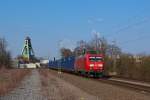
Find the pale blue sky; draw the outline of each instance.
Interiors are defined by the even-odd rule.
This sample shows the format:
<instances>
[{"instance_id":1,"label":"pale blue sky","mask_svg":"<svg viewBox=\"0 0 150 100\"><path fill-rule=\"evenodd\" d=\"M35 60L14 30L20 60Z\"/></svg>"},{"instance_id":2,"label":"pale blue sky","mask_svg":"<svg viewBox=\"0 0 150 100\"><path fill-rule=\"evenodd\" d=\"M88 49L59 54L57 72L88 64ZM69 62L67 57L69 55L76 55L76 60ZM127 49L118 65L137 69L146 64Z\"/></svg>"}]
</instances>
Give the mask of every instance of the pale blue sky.
<instances>
[{"instance_id":1,"label":"pale blue sky","mask_svg":"<svg viewBox=\"0 0 150 100\"><path fill-rule=\"evenodd\" d=\"M48 57L58 56L58 46L60 39L64 42L60 44L73 48L76 42L77 41L82 39L88 41L93 37L92 31L96 31L100 33L100 36L104 36L106 38L111 42L112 40L116 40L118 45L126 52L137 53L145 52L146 53L150 53L150 46L148 46L150 42L150 0L0 0L0 37L5 37L8 42L8 46L14 56L20 54L23 46L24 38L29 35L32 39L32 42L34 50L37 56L41 56Z\"/></svg>"}]
</instances>

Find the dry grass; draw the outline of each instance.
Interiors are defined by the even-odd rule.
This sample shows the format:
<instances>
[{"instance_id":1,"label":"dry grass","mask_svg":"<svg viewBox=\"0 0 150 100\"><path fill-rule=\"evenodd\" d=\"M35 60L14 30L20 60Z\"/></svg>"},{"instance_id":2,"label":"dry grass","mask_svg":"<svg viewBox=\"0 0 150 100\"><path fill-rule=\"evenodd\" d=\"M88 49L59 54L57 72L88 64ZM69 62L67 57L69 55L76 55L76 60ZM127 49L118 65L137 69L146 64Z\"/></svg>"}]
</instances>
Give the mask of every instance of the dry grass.
<instances>
[{"instance_id":1,"label":"dry grass","mask_svg":"<svg viewBox=\"0 0 150 100\"><path fill-rule=\"evenodd\" d=\"M49 72L48 69L39 69L40 76L42 88L43 89L45 90L47 88L48 84L48 76Z\"/></svg>"},{"instance_id":2,"label":"dry grass","mask_svg":"<svg viewBox=\"0 0 150 100\"><path fill-rule=\"evenodd\" d=\"M30 71L29 69L6 69L2 68L4 69L0 69L0 96L4 95L10 91L14 88L17 87L17 86L20 82Z\"/></svg>"}]
</instances>

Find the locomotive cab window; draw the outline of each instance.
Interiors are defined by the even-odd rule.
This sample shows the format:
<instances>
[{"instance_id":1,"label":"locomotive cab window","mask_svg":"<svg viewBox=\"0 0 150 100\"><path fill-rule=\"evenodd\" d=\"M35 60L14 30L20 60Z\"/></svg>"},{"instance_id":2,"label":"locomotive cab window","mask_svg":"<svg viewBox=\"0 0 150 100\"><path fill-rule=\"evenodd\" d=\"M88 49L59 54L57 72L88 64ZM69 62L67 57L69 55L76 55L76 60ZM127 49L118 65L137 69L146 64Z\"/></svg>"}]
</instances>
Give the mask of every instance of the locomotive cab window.
<instances>
[{"instance_id":1,"label":"locomotive cab window","mask_svg":"<svg viewBox=\"0 0 150 100\"><path fill-rule=\"evenodd\" d=\"M89 57L89 61L93 61L91 62L95 61L95 57Z\"/></svg>"},{"instance_id":2,"label":"locomotive cab window","mask_svg":"<svg viewBox=\"0 0 150 100\"><path fill-rule=\"evenodd\" d=\"M89 61L94 62L99 62L103 61L103 58L101 57L89 57Z\"/></svg>"},{"instance_id":3,"label":"locomotive cab window","mask_svg":"<svg viewBox=\"0 0 150 100\"><path fill-rule=\"evenodd\" d=\"M103 61L103 58L101 57L96 57L95 60L99 62Z\"/></svg>"}]
</instances>

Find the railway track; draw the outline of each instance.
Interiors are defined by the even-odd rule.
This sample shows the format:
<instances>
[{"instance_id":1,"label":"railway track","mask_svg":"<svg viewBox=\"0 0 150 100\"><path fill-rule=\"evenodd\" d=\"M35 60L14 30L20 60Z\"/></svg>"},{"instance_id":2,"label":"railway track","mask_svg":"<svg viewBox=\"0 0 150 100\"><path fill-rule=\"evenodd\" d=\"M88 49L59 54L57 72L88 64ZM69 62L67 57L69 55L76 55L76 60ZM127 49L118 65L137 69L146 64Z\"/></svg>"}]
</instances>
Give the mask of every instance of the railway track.
<instances>
[{"instance_id":1,"label":"railway track","mask_svg":"<svg viewBox=\"0 0 150 100\"><path fill-rule=\"evenodd\" d=\"M108 79L104 78L105 79L102 78L95 81L98 81L110 84L119 86L131 89L139 92L146 93L150 94L150 84L141 82L137 82L136 80L136 82L134 81L121 79L115 78L106 78Z\"/></svg>"},{"instance_id":2,"label":"railway track","mask_svg":"<svg viewBox=\"0 0 150 100\"><path fill-rule=\"evenodd\" d=\"M91 80L105 83L114 85L126 88L130 89L143 93L150 94L150 84L148 83L146 83L138 81L130 80L119 78L110 77L100 78L99 79L90 77ZM76 75L78 74L73 74ZM87 76L82 76L85 77Z\"/></svg>"}]
</instances>

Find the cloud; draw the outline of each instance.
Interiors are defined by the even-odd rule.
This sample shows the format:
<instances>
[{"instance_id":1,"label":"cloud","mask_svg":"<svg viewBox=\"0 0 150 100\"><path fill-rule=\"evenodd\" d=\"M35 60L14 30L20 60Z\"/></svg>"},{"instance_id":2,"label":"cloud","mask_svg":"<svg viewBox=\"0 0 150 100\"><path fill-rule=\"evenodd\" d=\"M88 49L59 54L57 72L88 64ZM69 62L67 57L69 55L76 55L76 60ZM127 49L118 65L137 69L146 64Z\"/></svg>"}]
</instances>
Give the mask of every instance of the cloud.
<instances>
[{"instance_id":1,"label":"cloud","mask_svg":"<svg viewBox=\"0 0 150 100\"><path fill-rule=\"evenodd\" d=\"M88 19L88 23L91 24L94 22L90 19Z\"/></svg>"},{"instance_id":2,"label":"cloud","mask_svg":"<svg viewBox=\"0 0 150 100\"><path fill-rule=\"evenodd\" d=\"M105 20L101 18L97 18L96 21L99 22L103 22Z\"/></svg>"},{"instance_id":3,"label":"cloud","mask_svg":"<svg viewBox=\"0 0 150 100\"><path fill-rule=\"evenodd\" d=\"M88 23L91 24L100 23L104 21L104 19L100 18L90 18L92 19L88 19Z\"/></svg>"}]
</instances>

